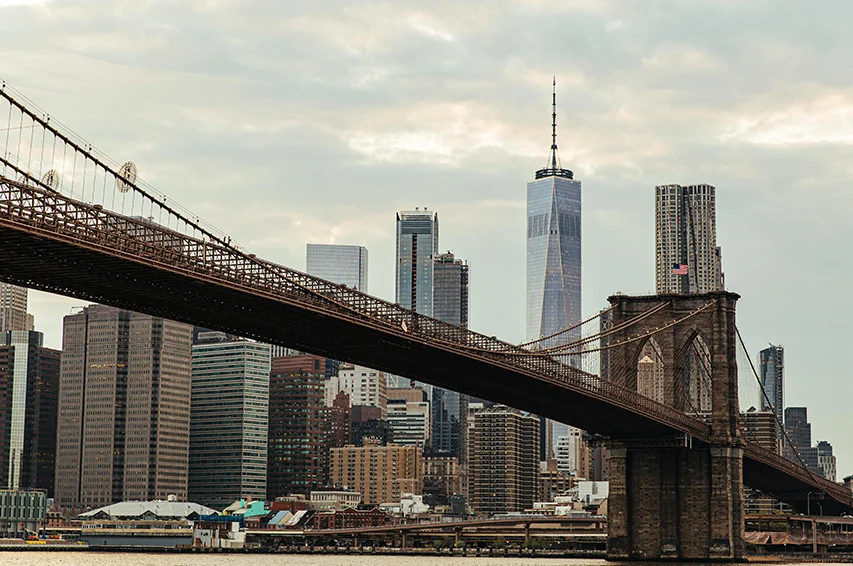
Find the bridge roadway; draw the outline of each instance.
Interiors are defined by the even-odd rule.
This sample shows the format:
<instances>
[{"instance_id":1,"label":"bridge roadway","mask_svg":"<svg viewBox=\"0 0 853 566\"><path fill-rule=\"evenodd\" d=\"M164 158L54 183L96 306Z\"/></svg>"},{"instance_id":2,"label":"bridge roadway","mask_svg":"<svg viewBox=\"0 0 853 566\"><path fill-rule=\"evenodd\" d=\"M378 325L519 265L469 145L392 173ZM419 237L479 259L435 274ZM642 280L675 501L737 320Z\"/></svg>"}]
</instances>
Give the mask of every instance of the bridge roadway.
<instances>
[{"instance_id":1,"label":"bridge roadway","mask_svg":"<svg viewBox=\"0 0 853 566\"><path fill-rule=\"evenodd\" d=\"M618 439L652 439L683 434L700 443L710 441L708 425L661 403L550 358L527 356L520 347L421 315L396 305L246 254L233 247L187 236L142 219L130 218L52 191L0 177L0 281L181 321L360 364L523 409L590 431ZM744 451L744 484L796 503L807 492L823 491L829 494L823 509L829 513L852 508L851 492L749 442Z\"/></svg>"}]
</instances>

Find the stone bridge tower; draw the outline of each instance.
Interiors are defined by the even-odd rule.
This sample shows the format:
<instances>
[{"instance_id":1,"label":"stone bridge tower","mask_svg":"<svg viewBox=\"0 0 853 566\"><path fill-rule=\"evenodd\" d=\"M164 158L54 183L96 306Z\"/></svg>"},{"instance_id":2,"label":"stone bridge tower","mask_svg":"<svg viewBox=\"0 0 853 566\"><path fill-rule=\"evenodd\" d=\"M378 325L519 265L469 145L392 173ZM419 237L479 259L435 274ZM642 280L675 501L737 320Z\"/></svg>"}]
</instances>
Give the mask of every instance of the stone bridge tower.
<instances>
[{"instance_id":1,"label":"stone bridge tower","mask_svg":"<svg viewBox=\"0 0 853 566\"><path fill-rule=\"evenodd\" d=\"M613 344L658 329L654 335L663 369L663 403L681 409L693 409L685 404L688 354L698 340L703 344L710 367L709 414L703 415L710 427L710 442L703 442L687 437L680 439L610 439L610 474L608 560L739 561L744 556L743 525L742 441L738 429L739 413L737 380L735 310L738 295L726 291L705 294L644 296L635 297L622 295L611 296L611 328L660 306L665 305L647 317L608 336L608 343ZM649 337L609 350L603 367L605 375L637 391L637 368L640 355ZM678 324L668 325L693 313L697 313Z\"/></svg>"}]
</instances>

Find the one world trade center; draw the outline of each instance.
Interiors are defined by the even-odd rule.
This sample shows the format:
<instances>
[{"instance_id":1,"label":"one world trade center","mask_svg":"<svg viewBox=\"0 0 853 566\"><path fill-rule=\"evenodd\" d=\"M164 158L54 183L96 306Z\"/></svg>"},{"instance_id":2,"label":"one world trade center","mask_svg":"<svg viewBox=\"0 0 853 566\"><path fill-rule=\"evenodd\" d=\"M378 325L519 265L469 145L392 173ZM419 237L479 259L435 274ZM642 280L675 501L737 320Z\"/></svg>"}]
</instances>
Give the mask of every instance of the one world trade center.
<instances>
[{"instance_id":1,"label":"one world trade center","mask_svg":"<svg viewBox=\"0 0 853 566\"><path fill-rule=\"evenodd\" d=\"M578 337L572 332L561 332L579 323L581 319L581 183L573 178L573 172L562 167L559 160L556 138L556 93L554 84L552 119L552 142L548 164L535 173L535 179L527 184L527 298L526 317L528 341L542 340L532 347L542 349L563 345ZM543 427L543 457L549 457L559 437L569 434L566 426L553 423L554 430L549 426Z\"/></svg>"}]
</instances>

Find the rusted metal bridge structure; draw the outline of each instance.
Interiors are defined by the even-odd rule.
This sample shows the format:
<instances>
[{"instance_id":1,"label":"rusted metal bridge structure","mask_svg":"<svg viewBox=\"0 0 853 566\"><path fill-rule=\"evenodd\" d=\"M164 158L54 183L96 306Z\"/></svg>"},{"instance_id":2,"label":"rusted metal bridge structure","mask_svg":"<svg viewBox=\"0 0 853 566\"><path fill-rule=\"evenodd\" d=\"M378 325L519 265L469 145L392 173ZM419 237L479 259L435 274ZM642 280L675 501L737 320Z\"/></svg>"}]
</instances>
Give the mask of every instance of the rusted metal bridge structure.
<instances>
[{"instance_id":1,"label":"rusted metal bridge structure","mask_svg":"<svg viewBox=\"0 0 853 566\"><path fill-rule=\"evenodd\" d=\"M586 322L597 325L594 332L579 338L575 328L568 343L545 349L540 341L516 345L412 312L394 304L256 257L137 178L135 164L116 164L5 84L0 88L0 119L8 114L5 131L0 121L0 281L177 320L364 365L527 410L596 433L611 449L610 525L608 555L614 559L739 559L743 554L743 485L752 487L798 507L819 492L827 514L853 509L850 491L750 440L741 430L738 397L736 294L725 292L684 296L610 297L610 308ZM653 340L662 364L659 398L638 392L638 359ZM697 382L686 378L688 358L701 361L706 393L697 396Z\"/></svg>"}]
</instances>

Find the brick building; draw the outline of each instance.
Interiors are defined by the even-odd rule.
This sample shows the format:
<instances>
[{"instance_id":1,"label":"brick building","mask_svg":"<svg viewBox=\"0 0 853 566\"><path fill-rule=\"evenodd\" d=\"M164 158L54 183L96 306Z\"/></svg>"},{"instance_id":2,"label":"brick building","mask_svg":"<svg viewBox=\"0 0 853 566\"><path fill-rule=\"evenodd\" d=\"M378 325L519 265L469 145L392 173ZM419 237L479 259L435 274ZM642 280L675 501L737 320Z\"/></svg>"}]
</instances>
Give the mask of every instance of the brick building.
<instances>
[{"instance_id":1,"label":"brick building","mask_svg":"<svg viewBox=\"0 0 853 566\"><path fill-rule=\"evenodd\" d=\"M349 446L331 449L331 466L330 483L336 486L344 487L361 493L363 502L372 505L390 502L398 502L403 493L421 494L423 489L423 461L422 450L417 447L390 445L383 446L375 440L366 440L363 447Z\"/></svg>"}]
</instances>

